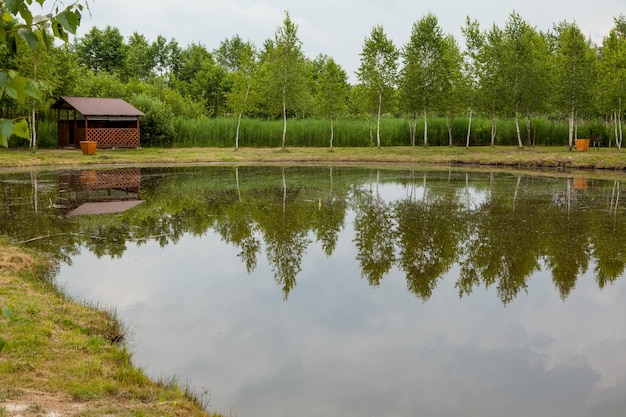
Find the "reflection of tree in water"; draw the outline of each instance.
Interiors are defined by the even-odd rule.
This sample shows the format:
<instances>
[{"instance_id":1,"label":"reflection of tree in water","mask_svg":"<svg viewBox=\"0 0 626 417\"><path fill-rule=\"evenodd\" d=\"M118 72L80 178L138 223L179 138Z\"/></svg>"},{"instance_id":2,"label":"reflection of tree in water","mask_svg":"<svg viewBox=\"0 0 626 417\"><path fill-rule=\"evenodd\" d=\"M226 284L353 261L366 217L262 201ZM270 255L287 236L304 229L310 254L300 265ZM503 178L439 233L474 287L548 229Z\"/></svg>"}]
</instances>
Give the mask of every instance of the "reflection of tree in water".
<instances>
[{"instance_id":1,"label":"reflection of tree in water","mask_svg":"<svg viewBox=\"0 0 626 417\"><path fill-rule=\"evenodd\" d=\"M288 189L284 169L282 169L282 189L275 188L270 194L274 196L263 209L264 216L260 216L258 220L259 228L265 240L267 257L274 273L276 282L282 285L285 298L286 300L290 292L296 283L296 276L300 272L302 257L310 241L307 236L307 232L310 226L308 212L310 204L299 198L300 190L295 188Z\"/></svg>"},{"instance_id":2,"label":"reflection of tree in water","mask_svg":"<svg viewBox=\"0 0 626 417\"><path fill-rule=\"evenodd\" d=\"M225 202L217 215L215 228L225 241L233 244L242 250L239 254L249 274L256 268L257 256L265 242L265 250L277 282L282 286L286 299L296 283L297 274L301 271L302 256L311 241L308 236L309 230L315 232L325 253L330 257L335 247L345 214L346 202L344 198L335 197L331 192L327 192L328 198L312 200L309 189L300 185L290 186L290 178L285 169L281 169L280 185L275 181L258 188L259 178L254 176L247 177L245 173L236 168L237 200ZM246 184L258 184L253 188L246 187ZM314 192L316 196L323 195L319 192Z\"/></svg>"},{"instance_id":3,"label":"reflection of tree in water","mask_svg":"<svg viewBox=\"0 0 626 417\"><path fill-rule=\"evenodd\" d=\"M408 289L423 300L429 299L439 280L450 268L459 256L458 246L464 229L460 223L462 218L460 215L459 202L455 197L453 189L444 189L444 193L438 194L429 193L422 201L413 201L409 199L395 203L395 215L397 222L397 243L399 247L398 265L406 274Z\"/></svg>"},{"instance_id":4,"label":"reflection of tree in water","mask_svg":"<svg viewBox=\"0 0 626 417\"><path fill-rule=\"evenodd\" d=\"M326 199L319 199L318 208L313 214L312 219L313 223L312 228L316 235L317 241L321 243L324 254L328 257L332 255L336 248L340 232L344 225L344 221L347 208L347 204L345 199L336 198L332 196Z\"/></svg>"},{"instance_id":5,"label":"reflection of tree in water","mask_svg":"<svg viewBox=\"0 0 626 417\"><path fill-rule=\"evenodd\" d=\"M329 170L329 184L328 191L318 198L317 210L312 213L312 222L313 220L312 230L316 233L317 241L321 243L323 252L327 257L331 256L336 247L340 232L344 225L344 221L347 208L347 202L345 196L340 193L335 195L333 187L333 170L331 166Z\"/></svg>"},{"instance_id":6,"label":"reflection of tree in water","mask_svg":"<svg viewBox=\"0 0 626 417\"><path fill-rule=\"evenodd\" d=\"M569 184L562 200L565 204L553 206L551 210L546 210L542 216L544 220L542 225L545 243L545 250L544 254L548 268L552 271L553 281L563 301L567 298L575 286L579 276L588 269L589 255L589 234L590 230L587 216L571 212L571 195L572 191Z\"/></svg>"},{"instance_id":7,"label":"reflection of tree in water","mask_svg":"<svg viewBox=\"0 0 626 417\"><path fill-rule=\"evenodd\" d=\"M363 190L357 190L354 195L357 203L356 216L354 223L355 235L355 243L358 250L357 259L360 263L362 276L366 278L371 285L379 285L382 278L390 269L395 261L394 252L394 227L391 207L378 196Z\"/></svg>"},{"instance_id":8,"label":"reflection of tree in water","mask_svg":"<svg viewBox=\"0 0 626 417\"><path fill-rule=\"evenodd\" d=\"M219 217L215 226L216 231L221 235L225 242L233 244L241 250L238 255L242 260L249 275L253 272L257 264L257 255L261 249L261 243L255 234L257 226L246 203L242 202L237 202L226 207L222 216Z\"/></svg>"},{"instance_id":9,"label":"reflection of tree in water","mask_svg":"<svg viewBox=\"0 0 626 417\"><path fill-rule=\"evenodd\" d=\"M626 222L622 221L619 217L624 215L624 210L619 208L620 194L620 183L616 179L611 190L605 198L606 205L601 212L605 215L590 216L589 220L592 236L592 253L596 261L595 273L597 282L600 288L602 288L620 278L626 268L626 247L624 244L624 236L626 236Z\"/></svg>"},{"instance_id":10,"label":"reflection of tree in water","mask_svg":"<svg viewBox=\"0 0 626 417\"><path fill-rule=\"evenodd\" d=\"M536 214L537 205L534 196L525 194L516 187L513 191L507 188L502 190L496 189L492 190L487 201L475 212L471 214L470 240L466 244L465 256L461 263L461 273L456 285L460 296L471 294L474 287L483 284L486 288L496 284L497 293L502 303L506 304L513 300L522 290L526 290L528 277L540 268L538 258L541 249L542 223L543 217Z\"/></svg>"},{"instance_id":11,"label":"reflection of tree in water","mask_svg":"<svg viewBox=\"0 0 626 417\"><path fill-rule=\"evenodd\" d=\"M287 298L300 272L302 259L313 234L327 257L334 252L348 209L355 210L355 243L362 274L371 285L378 285L394 265L405 273L409 290L426 301L433 293L440 280L455 262L459 262L460 274L456 283L460 296L468 295L477 287L495 287L501 302L508 303L527 287L529 277L543 265L551 272L554 284L563 299L567 298L582 274L588 270L591 257L595 260L593 271L599 287L604 287L622 276L626 267L626 248L623 244L626 227L625 212L620 206L620 181L589 181L589 189L575 189L569 179L524 177L474 174L471 188L468 174L463 181L451 180L452 174L424 173L423 185L410 173L383 171L384 180L376 173L376 181L363 170L250 167L235 169L229 167L187 168L164 174L154 169L142 169L142 196L147 202L123 214L67 218L52 203L58 200L57 173L4 175L0 175L0 231L15 241L50 254L57 259L69 263L82 246L99 256L122 256L131 241L139 244L154 239L164 246L188 234L200 236L212 228L228 243L240 248L239 256L249 274L256 268L258 256L264 248L275 277ZM377 192L386 182L408 186L406 197L386 202ZM472 190L478 190L485 196L471 205Z\"/></svg>"}]
</instances>

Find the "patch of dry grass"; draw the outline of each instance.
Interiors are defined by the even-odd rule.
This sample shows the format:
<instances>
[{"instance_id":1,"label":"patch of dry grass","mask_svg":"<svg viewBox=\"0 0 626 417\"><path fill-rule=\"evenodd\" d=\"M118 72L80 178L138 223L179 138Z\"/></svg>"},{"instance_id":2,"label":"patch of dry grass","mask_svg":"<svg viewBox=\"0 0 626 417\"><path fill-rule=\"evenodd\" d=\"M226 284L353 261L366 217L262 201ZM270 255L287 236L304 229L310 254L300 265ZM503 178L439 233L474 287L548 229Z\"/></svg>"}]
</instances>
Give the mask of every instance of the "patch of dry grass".
<instances>
[{"instance_id":1,"label":"patch of dry grass","mask_svg":"<svg viewBox=\"0 0 626 417\"><path fill-rule=\"evenodd\" d=\"M78 150L39 150L35 152L24 150L0 150L0 167L22 167L82 165L102 165L216 163L284 163L288 164L307 163L409 163L451 165L456 164L540 168L603 169L622 170L626 169L626 153L619 152L614 148L604 148L582 152L571 151L563 147L493 147L417 147L349 148L335 148L331 151L327 148L288 148L284 151L279 148L241 148L237 150L230 148L176 148L106 149L98 150L95 155L84 155Z\"/></svg>"}]
</instances>

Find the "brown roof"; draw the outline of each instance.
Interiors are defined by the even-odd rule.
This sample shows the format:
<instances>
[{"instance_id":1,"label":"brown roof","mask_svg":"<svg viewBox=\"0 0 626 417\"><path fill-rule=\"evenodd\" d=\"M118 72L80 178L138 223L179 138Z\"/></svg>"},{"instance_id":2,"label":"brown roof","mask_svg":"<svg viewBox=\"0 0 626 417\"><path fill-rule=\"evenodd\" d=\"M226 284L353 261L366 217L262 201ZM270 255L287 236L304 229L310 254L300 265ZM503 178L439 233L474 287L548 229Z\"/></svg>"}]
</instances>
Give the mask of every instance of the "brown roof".
<instances>
[{"instance_id":1,"label":"brown roof","mask_svg":"<svg viewBox=\"0 0 626 417\"><path fill-rule=\"evenodd\" d=\"M116 98L104 98L82 97L71 97L63 96L52 106L55 108L73 108L85 116L141 116L145 114L122 99Z\"/></svg>"}]
</instances>

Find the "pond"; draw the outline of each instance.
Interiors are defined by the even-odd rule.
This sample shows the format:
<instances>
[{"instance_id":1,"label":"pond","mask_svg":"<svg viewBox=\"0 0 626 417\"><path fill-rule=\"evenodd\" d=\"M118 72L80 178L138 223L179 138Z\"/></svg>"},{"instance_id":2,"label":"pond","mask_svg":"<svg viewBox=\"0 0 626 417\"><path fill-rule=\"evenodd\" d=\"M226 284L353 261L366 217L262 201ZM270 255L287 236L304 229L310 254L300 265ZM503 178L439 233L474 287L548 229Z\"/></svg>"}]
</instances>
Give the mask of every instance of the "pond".
<instances>
[{"instance_id":1,"label":"pond","mask_svg":"<svg viewBox=\"0 0 626 417\"><path fill-rule=\"evenodd\" d=\"M0 174L1 207L0 232L28 246L50 253L59 263L56 283L72 296L114 309L129 330L128 342L137 364L154 378L175 378L210 396L209 410L242 417L277 416L621 416L626 408L626 280L626 214L623 201L624 180L591 179L582 174L534 175L501 172L380 169L352 167L188 166Z\"/></svg>"}]
</instances>

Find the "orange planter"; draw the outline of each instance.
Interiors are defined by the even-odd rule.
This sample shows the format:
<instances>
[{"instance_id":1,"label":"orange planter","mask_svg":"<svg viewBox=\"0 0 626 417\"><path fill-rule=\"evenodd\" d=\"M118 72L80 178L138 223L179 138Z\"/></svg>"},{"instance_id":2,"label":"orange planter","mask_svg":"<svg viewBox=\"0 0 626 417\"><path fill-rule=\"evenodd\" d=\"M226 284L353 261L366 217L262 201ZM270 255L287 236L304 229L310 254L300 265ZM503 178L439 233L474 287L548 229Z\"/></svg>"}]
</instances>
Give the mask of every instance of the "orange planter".
<instances>
[{"instance_id":1,"label":"orange planter","mask_svg":"<svg viewBox=\"0 0 626 417\"><path fill-rule=\"evenodd\" d=\"M96 141L80 141L80 145L81 147L82 153L86 155L90 155L95 154L97 143Z\"/></svg>"},{"instance_id":2,"label":"orange planter","mask_svg":"<svg viewBox=\"0 0 626 417\"><path fill-rule=\"evenodd\" d=\"M590 139L575 139L575 146L577 151L587 151L589 147L590 143Z\"/></svg>"}]
</instances>

